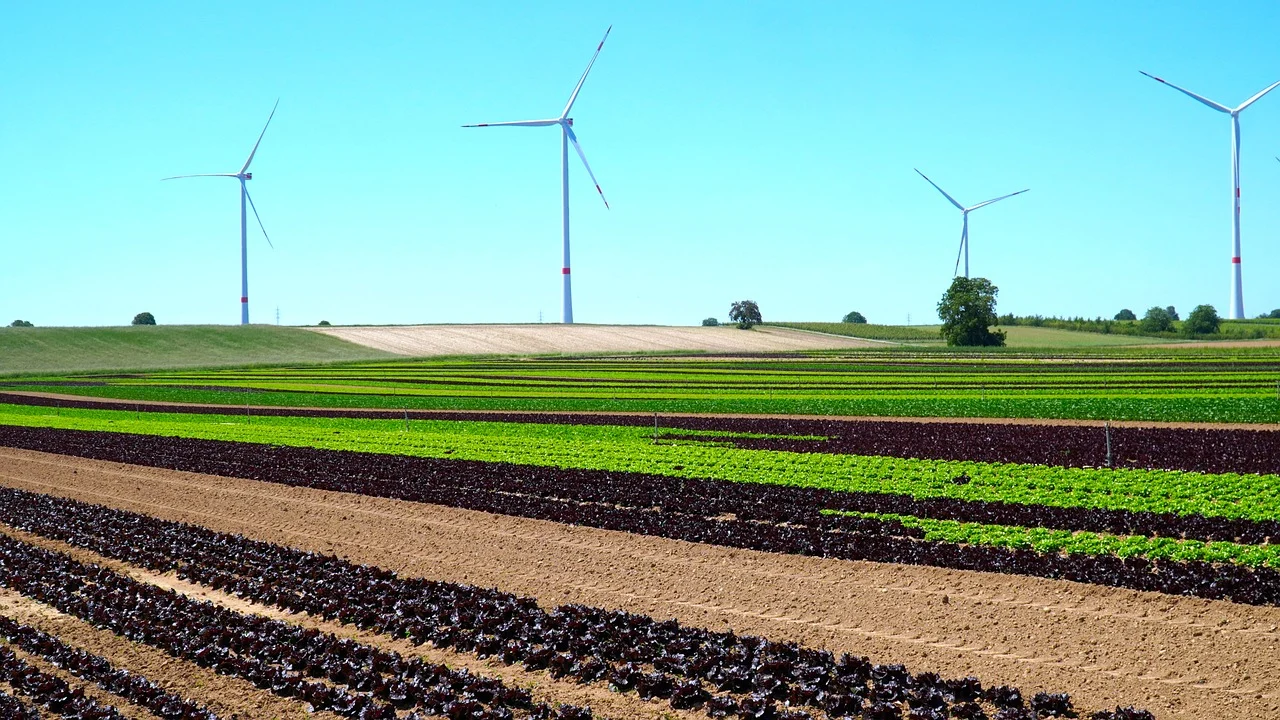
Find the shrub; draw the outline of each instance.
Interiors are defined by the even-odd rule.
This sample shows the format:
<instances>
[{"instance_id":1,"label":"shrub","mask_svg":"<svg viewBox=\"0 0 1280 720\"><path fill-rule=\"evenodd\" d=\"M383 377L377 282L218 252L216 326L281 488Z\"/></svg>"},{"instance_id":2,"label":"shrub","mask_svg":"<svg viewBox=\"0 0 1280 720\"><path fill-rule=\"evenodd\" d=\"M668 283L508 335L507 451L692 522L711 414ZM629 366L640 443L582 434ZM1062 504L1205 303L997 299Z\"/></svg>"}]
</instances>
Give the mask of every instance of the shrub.
<instances>
[{"instance_id":1,"label":"shrub","mask_svg":"<svg viewBox=\"0 0 1280 720\"><path fill-rule=\"evenodd\" d=\"M9 327L35 327L31 322L24 320L19 319L13 321Z\"/></svg>"},{"instance_id":2,"label":"shrub","mask_svg":"<svg viewBox=\"0 0 1280 720\"><path fill-rule=\"evenodd\" d=\"M702 326L707 327L712 327L720 325L719 320L713 317L708 317L701 322Z\"/></svg>"},{"instance_id":3,"label":"shrub","mask_svg":"<svg viewBox=\"0 0 1280 720\"><path fill-rule=\"evenodd\" d=\"M860 312L852 311L844 316L842 322L846 323L863 324L867 324L867 319Z\"/></svg>"},{"instance_id":4,"label":"shrub","mask_svg":"<svg viewBox=\"0 0 1280 720\"><path fill-rule=\"evenodd\" d=\"M153 326L157 324L153 315L149 312L142 312L134 316L131 325L149 325Z\"/></svg>"},{"instance_id":5,"label":"shrub","mask_svg":"<svg viewBox=\"0 0 1280 720\"><path fill-rule=\"evenodd\" d=\"M329 326L331 325L329 321L325 320L321 320L320 322L319 320L318 326Z\"/></svg>"},{"instance_id":6,"label":"shrub","mask_svg":"<svg viewBox=\"0 0 1280 720\"><path fill-rule=\"evenodd\" d=\"M1136 321L1137 317L1133 311L1127 308L1123 309L1114 316L1114 320L1119 321Z\"/></svg>"}]
</instances>

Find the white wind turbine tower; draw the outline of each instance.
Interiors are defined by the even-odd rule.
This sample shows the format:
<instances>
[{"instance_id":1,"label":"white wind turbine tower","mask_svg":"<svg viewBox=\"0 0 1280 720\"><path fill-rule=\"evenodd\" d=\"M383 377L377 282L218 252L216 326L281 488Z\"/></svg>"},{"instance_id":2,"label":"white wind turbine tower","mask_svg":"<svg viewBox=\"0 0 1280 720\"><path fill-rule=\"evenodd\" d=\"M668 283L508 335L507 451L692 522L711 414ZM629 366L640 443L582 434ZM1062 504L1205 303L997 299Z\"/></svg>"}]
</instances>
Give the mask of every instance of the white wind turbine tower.
<instances>
[{"instance_id":1,"label":"white wind turbine tower","mask_svg":"<svg viewBox=\"0 0 1280 720\"><path fill-rule=\"evenodd\" d=\"M251 208L269 245L274 248L249 194L247 190L246 181L251 180L253 176L249 169L258 148L280 100L277 100L258 139L239 172L231 173L187 175L162 178L166 180L199 177L228 177L238 179L241 187L241 280L242 290L240 299L241 307L241 324L245 325L249 324L247 258L247 218L246 199Z\"/></svg>"},{"instance_id":2,"label":"white wind turbine tower","mask_svg":"<svg viewBox=\"0 0 1280 720\"><path fill-rule=\"evenodd\" d=\"M572 128L573 120L569 114L578 95L611 30L610 25L558 118L541 120L488 123L466 125L462 127L535 127L557 125L562 129L562 186L563 208L563 261L562 266L563 288L563 322L570 325L573 321L570 268L569 176L568 145L572 143L594 185L608 210L608 203L588 163L583 150Z\"/></svg>"},{"instance_id":3,"label":"white wind turbine tower","mask_svg":"<svg viewBox=\"0 0 1280 720\"><path fill-rule=\"evenodd\" d=\"M1232 124L1232 181L1233 185L1232 200L1232 278L1230 319L1244 319L1242 287L1240 232L1240 178L1239 163L1240 135L1239 114L1249 106L1280 85L1279 81L1262 90L1234 109L1225 106L1184 89L1146 72L1140 71L1144 75L1183 93L1209 107L1231 116Z\"/></svg>"},{"instance_id":4,"label":"white wind turbine tower","mask_svg":"<svg viewBox=\"0 0 1280 720\"><path fill-rule=\"evenodd\" d=\"M964 277L969 278L968 227L968 215L972 211L1010 197L1027 192L1029 188L982 202L972 206L966 207L962 205L916 168L916 172L934 187L954 206L962 212L963 222L961 237L954 274L958 275L961 254L964 260Z\"/></svg>"}]
</instances>

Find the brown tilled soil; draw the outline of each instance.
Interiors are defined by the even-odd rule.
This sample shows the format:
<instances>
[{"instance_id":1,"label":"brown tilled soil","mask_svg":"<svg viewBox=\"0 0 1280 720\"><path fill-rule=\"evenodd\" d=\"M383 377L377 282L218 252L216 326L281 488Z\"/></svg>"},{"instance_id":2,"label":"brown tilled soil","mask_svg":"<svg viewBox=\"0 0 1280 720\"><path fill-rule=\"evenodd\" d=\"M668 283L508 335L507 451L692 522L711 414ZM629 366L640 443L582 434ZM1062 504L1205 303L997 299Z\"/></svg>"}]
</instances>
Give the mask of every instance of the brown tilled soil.
<instances>
[{"instance_id":1,"label":"brown tilled soil","mask_svg":"<svg viewBox=\"0 0 1280 720\"><path fill-rule=\"evenodd\" d=\"M693 351L748 353L830 349L884 347L883 342L775 327L758 327L745 332L732 326L718 327L633 326L536 324L532 325L450 325L306 328L354 343L393 353L416 357L449 355L583 353Z\"/></svg>"},{"instance_id":2,"label":"brown tilled soil","mask_svg":"<svg viewBox=\"0 0 1280 720\"><path fill-rule=\"evenodd\" d=\"M977 675L987 684L1013 683L1025 691L1070 691L1080 708L1090 710L1130 703L1149 708L1161 718L1280 718L1280 608L1256 607L1030 578L768 554L396 501L5 449L0 450L0 483L117 507L381 565L407 574L489 586L536 597L545 605L573 601L679 619L690 624L753 633L866 655L879 662L902 662L915 671L933 670L947 676Z\"/></svg>"}]
</instances>

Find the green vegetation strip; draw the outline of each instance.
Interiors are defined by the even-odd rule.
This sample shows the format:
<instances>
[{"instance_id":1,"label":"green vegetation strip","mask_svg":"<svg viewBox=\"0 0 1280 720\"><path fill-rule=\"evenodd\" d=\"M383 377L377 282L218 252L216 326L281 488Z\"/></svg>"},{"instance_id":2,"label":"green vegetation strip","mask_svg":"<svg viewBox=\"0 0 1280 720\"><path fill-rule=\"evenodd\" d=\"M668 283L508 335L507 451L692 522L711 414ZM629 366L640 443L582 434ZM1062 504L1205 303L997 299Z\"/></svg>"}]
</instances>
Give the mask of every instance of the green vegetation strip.
<instances>
[{"instance_id":1,"label":"green vegetation strip","mask_svg":"<svg viewBox=\"0 0 1280 720\"><path fill-rule=\"evenodd\" d=\"M917 498L946 497L960 499L1269 520L1280 518L1280 476L1229 473L1213 474L1162 470L1065 468L1033 465L926 460L746 449L691 442L653 442L653 428L482 422L373 420L136 413L125 411L76 410L0 405L0 424L120 432L451 459L459 459L565 468L658 474L673 477L717 479L849 491L902 494ZM953 482L962 475L967 483Z\"/></svg>"},{"instance_id":2,"label":"green vegetation strip","mask_svg":"<svg viewBox=\"0 0 1280 720\"><path fill-rule=\"evenodd\" d=\"M824 514L894 521L906 527L924 530L926 540L953 543L980 545L1032 551L1047 554L1080 554L1098 556L1138 557L1150 560L1194 561L1280 568L1280 545L1251 545L1228 542L1211 542L1130 535L1125 536L1082 531L1073 531L931 519L891 513L867 513L828 510Z\"/></svg>"}]
</instances>

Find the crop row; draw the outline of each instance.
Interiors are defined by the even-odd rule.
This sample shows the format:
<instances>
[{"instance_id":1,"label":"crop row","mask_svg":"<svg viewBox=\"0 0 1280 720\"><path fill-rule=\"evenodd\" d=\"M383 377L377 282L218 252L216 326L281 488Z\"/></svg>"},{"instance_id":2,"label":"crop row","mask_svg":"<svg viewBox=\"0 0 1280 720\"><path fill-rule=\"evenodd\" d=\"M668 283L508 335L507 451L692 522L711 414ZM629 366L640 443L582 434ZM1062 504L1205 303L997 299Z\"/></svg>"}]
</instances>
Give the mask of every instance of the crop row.
<instances>
[{"instance_id":1,"label":"crop row","mask_svg":"<svg viewBox=\"0 0 1280 720\"><path fill-rule=\"evenodd\" d=\"M635 436L635 428L569 428L573 435L558 435L563 426L436 422L415 433L364 429L370 420L318 425L301 420L230 424L202 420L195 424L165 423L165 415L138 421L126 413L113 413L87 424L77 418L33 417L32 422L58 421L95 428L154 432L163 435L204 436L259 443L265 458L277 453L271 443L303 447L271 461L284 468L307 447L359 449L350 462L373 462L366 453L377 452L387 481L450 472L451 463L480 460L475 466L505 468L504 459L532 478L543 478L531 492L542 492L552 476L563 484L563 497L585 501L621 500L641 506L649 495L662 497L694 490L721 509L747 518L768 511L767 519L822 523L816 516L821 510L904 514L941 520L1258 544L1280 536L1280 525L1267 510L1280 502L1280 479L1269 476L1218 476L1146 471L1108 471L948 462L770 453L711 447L655 445ZM140 443L120 434L94 434L0 425L0 444L90 456L99 451L115 457ZM217 474L248 472L246 468L221 469L217 462L192 456L182 468ZM1228 518L1192 513L1197 506L1252 514L1254 518ZM505 430L525 429L524 437L505 437ZM633 490L611 479L621 475L636 486ZM604 496L595 484L613 485ZM422 455L449 459L442 464ZM1131 510L1133 505L1157 510Z\"/></svg>"},{"instance_id":2,"label":"crop row","mask_svg":"<svg viewBox=\"0 0 1280 720\"><path fill-rule=\"evenodd\" d=\"M0 689L0 716L9 720L43 720L39 711L29 706L20 700Z\"/></svg>"},{"instance_id":3,"label":"crop row","mask_svg":"<svg viewBox=\"0 0 1280 720\"><path fill-rule=\"evenodd\" d=\"M545 425L518 423L423 421L416 423L369 420L143 414L120 411L66 410L51 414L46 409L0 406L0 426L57 427L250 442L266 445L299 446L382 454L470 460L564 469L656 474L679 480L725 479L745 484L776 485L818 489L1058 507L1214 517L1272 523L1280 516L1280 476L1236 473L1210 474L1163 470L1079 468L742 449L705 443L653 443L652 433L638 427Z\"/></svg>"},{"instance_id":4,"label":"crop row","mask_svg":"<svg viewBox=\"0 0 1280 720\"><path fill-rule=\"evenodd\" d=\"M115 667L105 658L68 645L57 638L35 628L21 624L8 617L0 615L0 636L28 653L39 656L76 677L96 684L105 690L149 710L155 715L166 720L217 720L217 716L205 707L164 690L149 679Z\"/></svg>"},{"instance_id":5,"label":"crop row","mask_svg":"<svg viewBox=\"0 0 1280 720\"><path fill-rule=\"evenodd\" d=\"M311 417L398 420L406 416L437 421L523 423L546 425L628 426L651 427L659 420L663 439L680 439L673 431L697 431L713 441L718 433L738 448L809 453L827 453L925 459L1029 464L1076 467L1102 467L1108 464L1108 441L1111 467L1164 469L1212 473L1280 473L1280 432L1272 430L1115 427L1005 423L887 421L834 419L664 416L660 418L622 414L470 413L319 409L253 408L251 415L263 417ZM121 404L105 401L60 399L0 392L0 397L6 404L120 411ZM130 410L167 413L226 414L230 408L213 406L180 406L139 403L126 406Z\"/></svg>"},{"instance_id":6,"label":"crop row","mask_svg":"<svg viewBox=\"0 0 1280 720\"><path fill-rule=\"evenodd\" d=\"M127 720L115 707L103 704L85 696L82 688L70 686L59 677L42 671L25 661L6 646L0 646L0 683L5 683L19 694L29 699L31 703L42 707L59 716L81 720ZM39 718L39 714L19 702L17 710Z\"/></svg>"},{"instance_id":7,"label":"crop row","mask_svg":"<svg viewBox=\"0 0 1280 720\"><path fill-rule=\"evenodd\" d=\"M997 718L1023 719L1027 704L1037 717L1058 717L1072 712L1070 698L1041 692L1025 703L1019 691L1006 687L984 688L976 678L945 680L932 673L913 675L900 665L874 665L864 658L845 655L838 659L829 652L727 632L718 633L634 614L572 604L545 611L534 599L463 585L400 577L393 572L178 523L92 505L18 491L4 491L4 523L162 572L176 571L178 576L258 602L354 624L366 629L525 665L584 682L606 682L617 691L635 690L644 697L666 699L675 709L703 708L710 716L802 720L808 711L835 717L900 718L905 708L912 719L988 717L979 700L997 708ZM1093 714L1098 719L1151 717L1137 710Z\"/></svg>"},{"instance_id":8,"label":"crop row","mask_svg":"<svg viewBox=\"0 0 1280 720\"><path fill-rule=\"evenodd\" d=\"M499 464L428 460L347 452L123 435L27 430L26 448L314 488L415 501L761 551L1019 574L1262 605L1280 605L1280 572L1269 568L1190 561L1181 562L1130 557L1044 554L1033 551L919 540L921 532L889 520L829 517L816 507L792 507L789 498L803 499L807 491L742 483L679 480L635 474L573 472ZM2 442L16 445L17 438L9 435Z\"/></svg>"},{"instance_id":9,"label":"crop row","mask_svg":"<svg viewBox=\"0 0 1280 720\"><path fill-rule=\"evenodd\" d=\"M1195 561L1214 563L1236 563L1255 567L1262 566L1280 568L1280 544L1248 545L1229 542L1209 542L1137 535L1118 535L1102 533L931 519L893 513L857 513L829 512L829 514L861 519L882 520L901 525L905 534L912 529L922 532L923 539L958 543L1033 550L1040 553L1061 553L1100 556L1114 555L1121 558L1136 557L1152 560Z\"/></svg>"},{"instance_id":10,"label":"crop row","mask_svg":"<svg viewBox=\"0 0 1280 720\"><path fill-rule=\"evenodd\" d=\"M7 536L0 536L0 584L90 623L220 673L240 677L279 696L297 698L314 708L361 720L394 720L398 710L413 710L417 715L449 715L455 720L508 720L516 709L535 719L588 720L590 710L565 705L554 711L545 705L533 706L528 691L505 686L502 682L399 655L347 639L258 616L251 616L138 581L100 567L80 564L66 555L44 550Z\"/></svg>"}]
</instances>

